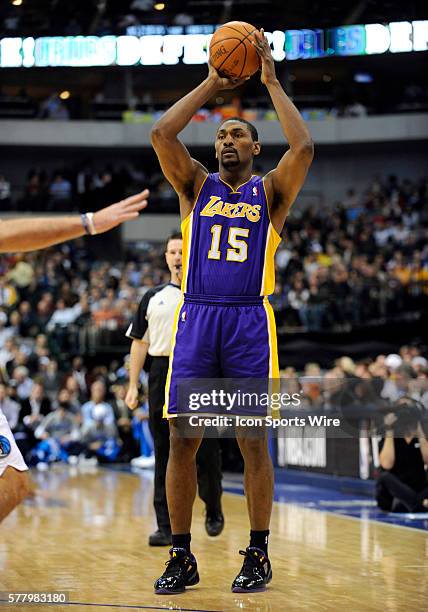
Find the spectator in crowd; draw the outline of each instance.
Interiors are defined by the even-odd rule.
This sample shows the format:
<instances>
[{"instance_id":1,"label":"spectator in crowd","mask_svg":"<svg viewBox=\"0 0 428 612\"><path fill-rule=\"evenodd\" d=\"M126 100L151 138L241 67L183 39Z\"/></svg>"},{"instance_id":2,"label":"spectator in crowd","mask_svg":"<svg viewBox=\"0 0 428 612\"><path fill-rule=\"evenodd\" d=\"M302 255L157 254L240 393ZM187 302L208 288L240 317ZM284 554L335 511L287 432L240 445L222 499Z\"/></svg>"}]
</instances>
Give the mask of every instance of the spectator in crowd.
<instances>
[{"instance_id":1,"label":"spectator in crowd","mask_svg":"<svg viewBox=\"0 0 428 612\"><path fill-rule=\"evenodd\" d=\"M80 434L76 419L70 410L68 392L65 390L61 390L58 396L58 400L56 409L45 417L38 426L35 431L35 437L40 441L35 447L31 453L29 461L30 465L37 465L39 468L55 461L68 461L70 453L76 455L82 450L79 442Z\"/></svg>"},{"instance_id":2,"label":"spectator in crowd","mask_svg":"<svg viewBox=\"0 0 428 612\"><path fill-rule=\"evenodd\" d=\"M86 449L86 457L95 459L101 462L110 462L116 460L120 452L120 441L115 423L110 414L111 406L105 403L98 403L93 406L90 419L84 421L81 432L82 436L81 440Z\"/></svg>"},{"instance_id":3,"label":"spectator in crowd","mask_svg":"<svg viewBox=\"0 0 428 612\"><path fill-rule=\"evenodd\" d=\"M70 370L70 375L76 382L79 388L81 396L82 397L86 396L88 392L88 373L87 369L84 364L83 358L81 356L77 356L73 358L71 372Z\"/></svg>"},{"instance_id":4,"label":"spectator in crowd","mask_svg":"<svg viewBox=\"0 0 428 612\"><path fill-rule=\"evenodd\" d=\"M66 200L70 200L71 196L71 183L60 174L57 174L54 179L49 188L49 192L54 203L60 201Z\"/></svg>"},{"instance_id":5,"label":"spectator in crowd","mask_svg":"<svg viewBox=\"0 0 428 612\"><path fill-rule=\"evenodd\" d=\"M304 285L303 278L296 277L291 289L288 294L288 298L290 307L297 315L296 320L297 323L309 329L307 314L307 305L310 295L309 290Z\"/></svg>"},{"instance_id":6,"label":"spectator in crowd","mask_svg":"<svg viewBox=\"0 0 428 612\"><path fill-rule=\"evenodd\" d=\"M50 357L45 357L40 359L39 372L47 395L51 401L55 398L59 388L62 376L59 370L59 365L57 360Z\"/></svg>"},{"instance_id":7,"label":"spectator in crowd","mask_svg":"<svg viewBox=\"0 0 428 612\"><path fill-rule=\"evenodd\" d=\"M6 341L14 336L13 330L10 326L6 326L8 321L8 317L4 311L0 310L0 347L4 347Z\"/></svg>"},{"instance_id":8,"label":"spectator in crowd","mask_svg":"<svg viewBox=\"0 0 428 612\"><path fill-rule=\"evenodd\" d=\"M12 431L14 431L18 424L19 413L20 411L20 407L19 403L8 396L8 389L4 383L0 383L0 409L4 415Z\"/></svg>"},{"instance_id":9,"label":"spectator in crowd","mask_svg":"<svg viewBox=\"0 0 428 612\"><path fill-rule=\"evenodd\" d=\"M14 368L13 371L12 377L16 387L17 395L20 400L25 400L29 398L33 387L33 382L29 375L29 371L27 367L21 365Z\"/></svg>"},{"instance_id":10,"label":"spectator in crowd","mask_svg":"<svg viewBox=\"0 0 428 612\"><path fill-rule=\"evenodd\" d=\"M126 385L122 384L116 384L111 388L114 394L114 398L112 404L115 416L116 424L121 442L121 451L122 459L128 461L136 457L140 454L138 444L139 436L135 436L135 420L140 421L139 415L132 412L126 405L125 400L127 390Z\"/></svg>"},{"instance_id":11,"label":"spectator in crowd","mask_svg":"<svg viewBox=\"0 0 428 612\"><path fill-rule=\"evenodd\" d=\"M10 309L18 300L18 296L14 286L9 283L5 278L0 276L0 308Z\"/></svg>"},{"instance_id":12,"label":"spectator in crowd","mask_svg":"<svg viewBox=\"0 0 428 612\"><path fill-rule=\"evenodd\" d=\"M27 299L27 291L26 291L34 279L34 270L31 264L31 254L26 257L19 255L15 264L8 273L8 278L18 290L21 299Z\"/></svg>"},{"instance_id":13,"label":"spectator in crowd","mask_svg":"<svg viewBox=\"0 0 428 612\"><path fill-rule=\"evenodd\" d=\"M82 401L83 395L79 386L76 380L73 376L69 375L66 378L63 384L63 388L68 392L69 396L69 410L80 418L81 412Z\"/></svg>"},{"instance_id":14,"label":"spectator in crowd","mask_svg":"<svg viewBox=\"0 0 428 612\"><path fill-rule=\"evenodd\" d=\"M111 425L115 423L115 419L113 409L111 405L105 401L106 391L106 387L104 382L100 380L96 380L90 387L90 400L82 405L82 414L83 424L85 425L94 420L94 411L96 406L100 406L104 408L104 411L102 419L107 425Z\"/></svg>"},{"instance_id":15,"label":"spectator in crowd","mask_svg":"<svg viewBox=\"0 0 428 612\"><path fill-rule=\"evenodd\" d=\"M68 120L70 117L69 112L67 108L60 98L58 93L54 93L45 100L40 106L39 114L40 118L44 119L59 120Z\"/></svg>"},{"instance_id":16,"label":"spectator in crowd","mask_svg":"<svg viewBox=\"0 0 428 612\"><path fill-rule=\"evenodd\" d=\"M43 418L51 412L51 401L45 394L44 385L40 382L34 382L32 386L30 394L28 398L23 400L21 404L21 409L19 417L20 421L27 427L33 430L35 430Z\"/></svg>"}]
</instances>

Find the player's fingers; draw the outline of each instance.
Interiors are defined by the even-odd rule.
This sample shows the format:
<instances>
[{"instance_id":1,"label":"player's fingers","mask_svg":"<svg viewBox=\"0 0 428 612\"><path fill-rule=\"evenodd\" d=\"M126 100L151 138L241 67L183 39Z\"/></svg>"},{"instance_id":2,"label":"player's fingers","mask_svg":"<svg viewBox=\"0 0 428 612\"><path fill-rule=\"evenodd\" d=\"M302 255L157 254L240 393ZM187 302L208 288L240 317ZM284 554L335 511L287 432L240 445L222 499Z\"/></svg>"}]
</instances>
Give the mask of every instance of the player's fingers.
<instances>
[{"instance_id":1,"label":"player's fingers","mask_svg":"<svg viewBox=\"0 0 428 612\"><path fill-rule=\"evenodd\" d=\"M129 205L126 207L125 212L133 212L137 210L140 210L146 206L147 206L148 202L147 200L143 200Z\"/></svg>"},{"instance_id":2,"label":"player's fingers","mask_svg":"<svg viewBox=\"0 0 428 612\"><path fill-rule=\"evenodd\" d=\"M129 197L125 199L122 203L128 207L134 205L132 204L138 203L147 199L149 195L149 191L148 189L144 189L143 191L139 193Z\"/></svg>"},{"instance_id":3,"label":"player's fingers","mask_svg":"<svg viewBox=\"0 0 428 612\"><path fill-rule=\"evenodd\" d=\"M131 207L121 211L119 211L118 215L118 219L120 222L137 217L140 212L147 207L147 200L138 204L136 204Z\"/></svg>"},{"instance_id":4,"label":"player's fingers","mask_svg":"<svg viewBox=\"0 0 428 612\"><path fill-rule=\"evenodd\" d=\"M259 43L258 39L256 35L257 32L255 31L251 36L250 34L249 40L252 45L256 47L257 47L258 43Z\"/></svg>"},{"instance_id":5,"label":"player's fingers","mask_svg":"<svg viewBox=\"0 0 428 612\"><path fill-rule=\"evenodd\" d=\"M123 212L123 214L133 213L138 212L144 209L148 204L147 200L143 201L128 207Z\"/></svg>"},{"instance_id":6,"label":"player's fingers","mask_svg":"<svg viewBox=\"0 0 428 612\"><path fill-rule=\"evenodd\" d=\"M231 80L234 86L235 87L239 86L245 83L250 77L245 77L247 78L231 79Z\"/></svg>"},{"instance_id":7,"label":"player's fingers","mask_svg":"<svg viewBox=\"0 0 428 612\"><path fill-rule=\"evenodd\" d=\"M256 40L250 40L251 43L254 47L259 56L263 56L265 50L263 46L259 40L258 39Z\"/></svg>"},{"instance_id":8,"label":"player's fingers","mask_svg":"<svg viewBox=\"0 0 428 612\"><path fill-rule=\"evenodd\" d=\"M120 224L124 222L132 220L139 217L139 212L127 212L119 215L118 220L117 218L116 224Z\"/></svg>"},{"instance_id":9,"label":"player's fingers","mask_svg":"<svg viewBox=\"0 0 428 612\"><path fill-rule=\"evenodd\" d=\"M254 39L258 42L260 42L262 38L262 31L264 30L254 30L253 35Z\"/></svg>"}]
</instances>

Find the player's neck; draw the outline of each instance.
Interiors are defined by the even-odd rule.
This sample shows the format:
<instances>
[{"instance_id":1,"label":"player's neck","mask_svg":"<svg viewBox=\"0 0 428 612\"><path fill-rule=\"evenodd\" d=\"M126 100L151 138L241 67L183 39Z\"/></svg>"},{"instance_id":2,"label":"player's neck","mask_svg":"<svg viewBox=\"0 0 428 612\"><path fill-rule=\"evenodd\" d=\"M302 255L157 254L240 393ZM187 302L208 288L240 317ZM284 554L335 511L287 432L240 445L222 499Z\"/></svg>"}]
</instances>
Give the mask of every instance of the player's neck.
<instances>
[{"instance_id":1,"label":"player's neck","mask_svg":"<svg viewBox=\"0 0 428 612\"><path fill-rule=\"evenodd\" d=\"M220 179L229 185L235 190L240 186L250 180L252 175L252 166L243 168L234 168L229 170L221 166L220 165L219 172Z\"/></svg>"}]
</instances>

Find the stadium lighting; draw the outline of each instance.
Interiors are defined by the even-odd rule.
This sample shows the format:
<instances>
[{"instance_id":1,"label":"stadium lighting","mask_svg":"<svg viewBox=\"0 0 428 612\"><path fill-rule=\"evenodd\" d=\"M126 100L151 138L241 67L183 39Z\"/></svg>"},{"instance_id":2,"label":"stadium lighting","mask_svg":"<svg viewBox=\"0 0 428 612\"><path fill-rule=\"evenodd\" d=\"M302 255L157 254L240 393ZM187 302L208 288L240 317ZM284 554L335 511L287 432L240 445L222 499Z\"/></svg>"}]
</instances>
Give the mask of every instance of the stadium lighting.
<instances>
[{"instance_id":1,"label":"stadium lighting","mask_svg":"<svg viewBox=\"0 0 428 612\"><path fill-rule=\"evenodd\" d=\"M154 5L154 9L160 11L164 10L165 8L165 3L160 2L156 2Z\"/></svg>"},{"instance_id":2,"label":"stadium lighting","mask_svg":"<svg viewBox=\"0 0 428 612\"><path fill-rule=\"evenodd\" d=\"M60 99L62 100L66 100L70 98L70 91L66 90L63 90L59 95Z\"/></svg>"}]
</instances>

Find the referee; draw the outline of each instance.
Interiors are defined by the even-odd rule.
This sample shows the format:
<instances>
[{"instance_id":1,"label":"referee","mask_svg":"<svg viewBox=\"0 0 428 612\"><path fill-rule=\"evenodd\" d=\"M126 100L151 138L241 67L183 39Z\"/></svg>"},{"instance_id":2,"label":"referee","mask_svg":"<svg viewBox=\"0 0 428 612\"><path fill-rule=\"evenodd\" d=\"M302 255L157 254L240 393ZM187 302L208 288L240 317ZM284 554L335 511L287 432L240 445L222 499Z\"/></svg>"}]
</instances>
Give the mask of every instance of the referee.
<instances>
[{"instance_id":1,"label":"referee","mask_svg":"<svg viewBox=\"0 0 428 612\"><path fill-rule=\"evenodd\" d=\"M165 258L171 274L170 282L150 289L144 294L136 314L126 334L133 340L130 355L130 380L128 392L125 400L129 408L134 409L138 406L138 394L139 377L146 360L147 355L151 356L149 374L149 423L154 442L155 464L154 491L154 505L158 528L149 538L149 545L155 546L171 545L171 529L167 503L165 482L169 451L169 427L168 420L163 418L163 409L172 335L174 314L181 296L182 258L182 236L178 233L169 237L166 246ZM223 529L224 521L221 506L222 480L220 451L218 439L205 439L201 445L197 457L199 495L206 505L206 514L205 525L208 535L213 536L219 535Z\"/></svg>"}]
</instances>

